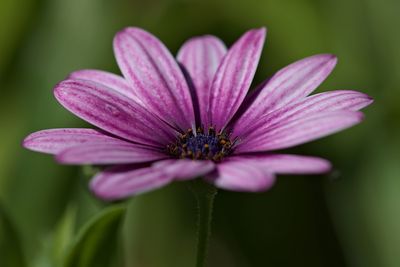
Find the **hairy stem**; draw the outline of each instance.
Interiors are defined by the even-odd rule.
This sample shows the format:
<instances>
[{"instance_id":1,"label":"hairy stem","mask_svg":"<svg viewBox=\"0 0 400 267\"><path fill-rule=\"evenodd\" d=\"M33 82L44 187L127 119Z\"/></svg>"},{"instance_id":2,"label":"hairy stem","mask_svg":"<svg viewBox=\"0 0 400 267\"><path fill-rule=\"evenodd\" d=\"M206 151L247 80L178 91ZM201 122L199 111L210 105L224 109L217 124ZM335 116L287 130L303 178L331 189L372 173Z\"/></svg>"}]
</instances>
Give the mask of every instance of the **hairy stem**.
<instances>
[{"instance_id":1,"label":"hairy stem","mask_svg":"<svg viewBox=\"0 0 400 267\"><path fill-rule=\"evenodd\" d=\"M208 245L211 233L212 212L214 200L217 190L213 185L206 183L201 179L197 179L192 182L191 189L195 195L197 202L198 213L197 224L197 246L196 267L205 267L207 257Z\"/></svg>"}]
</instances>

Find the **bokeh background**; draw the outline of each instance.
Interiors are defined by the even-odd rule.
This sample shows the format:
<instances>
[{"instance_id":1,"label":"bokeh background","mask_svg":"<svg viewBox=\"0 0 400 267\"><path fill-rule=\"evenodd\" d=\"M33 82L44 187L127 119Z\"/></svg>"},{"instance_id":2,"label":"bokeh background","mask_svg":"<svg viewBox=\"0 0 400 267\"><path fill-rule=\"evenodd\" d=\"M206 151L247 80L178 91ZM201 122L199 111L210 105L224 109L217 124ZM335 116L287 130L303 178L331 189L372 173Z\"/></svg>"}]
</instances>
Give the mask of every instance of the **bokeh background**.
<instances>
[{"instance_id":1,"label":"bokeh background","mask_svg":"<svg viewBox=\"0 0 400 267\"><path fill-rule=\"evenodd\" d=\"M337 55L340 61L334 72L318 90L353 89L367 93L375 98L375 103L365 110L366 120L360 125L330 137L295 148L291 152L323 156L334 162L335 172L325 176L281 176L273 189L260 195L219 191L216 201L209 266L251 267L256 266L307 266L400 267L400 43L400 0L249 0L245 1L213 0L0 0L0 218L0 267L32 266L36 267L59 266L78 230L90 218L103 208L104 204L94 199L87 190L88 173L77 167L57 165L51 157L21 149L21 140L30 132L47 128L87 126L56 103L51 88L73 70L92 67L119 73L112 52L112 38L117 31L126 26L143 27L158 36L175 53L183 42L194 35L215 34L229 45L249 28L268 26L269 33L255 82L260 82L282 67L294 61L313 54L329 52ZM193 267L195 239L195 201L184 183L175 183L165 188L131 199L123 225L120 245L109 250L118 249L119 263L112 266L143 267Z\"/></svg>"}]
</instances>

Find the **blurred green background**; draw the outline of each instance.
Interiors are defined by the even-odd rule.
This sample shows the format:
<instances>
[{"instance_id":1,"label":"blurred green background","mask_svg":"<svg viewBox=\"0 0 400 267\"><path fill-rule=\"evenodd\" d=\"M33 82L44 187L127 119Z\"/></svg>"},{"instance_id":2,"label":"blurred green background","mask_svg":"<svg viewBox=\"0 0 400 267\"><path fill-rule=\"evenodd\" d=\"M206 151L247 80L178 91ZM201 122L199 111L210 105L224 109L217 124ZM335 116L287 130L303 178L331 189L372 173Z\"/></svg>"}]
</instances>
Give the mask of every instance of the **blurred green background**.
<instances>
[{"instance_id":1,"label":"blurred green background","mask_svg":"<svg viewBox=\"0 0 400 267\"><path fill-rule=\"evenodd\" d=\"M28 133L47 128L87 126L61 107L52 96L52 87L70 72L81 68L96 68L119 73L112 52L112 38L117 31L126 26L140 26L154 33L175 53L184 41L194 35L215 34L229 45L249 28L267 26L269 33L255 82L260 82L282 67L294 61L313 54L329 52L337 55L340 61L334 72L318 90L353 89L367 93L375 98L375 103L365 111L366 119L362 124L338 134L297 148L290 152L322 156L332 160L336 170L328 176L281 176L273 189L260 195L219 191L216 201L209 266L245 267L250 266L307 266L400 267L400 103L400 15L400 0L268 0L264 1L194 0L0 0L0 217L4 217L0 222L0 267L32 266L36 267L59 266L78 228L101 209L103 204L94 199L87 190L87 178L78 167L57 165L51 157L22 149L20 143ZM176 183L162 189L129 200L127 215L123 222L122 238L117 247L119 260L127 267L193 267L195 238L195 202L185 184Z\"/></svg>"}]
</instances>

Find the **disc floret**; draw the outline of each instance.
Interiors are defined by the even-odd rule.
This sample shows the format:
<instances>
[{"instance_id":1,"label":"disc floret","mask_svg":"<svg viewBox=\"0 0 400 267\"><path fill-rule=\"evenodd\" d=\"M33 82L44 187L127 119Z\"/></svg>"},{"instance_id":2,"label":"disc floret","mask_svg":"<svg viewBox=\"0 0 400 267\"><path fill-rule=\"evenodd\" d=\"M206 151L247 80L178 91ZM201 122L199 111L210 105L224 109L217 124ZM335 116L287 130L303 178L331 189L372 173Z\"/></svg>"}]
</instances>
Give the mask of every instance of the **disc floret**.
<instances>
[{"instance_id":1,"label":"disc floret","mask_svg":"<svg viewBox=\"0 0 400 267\"><path fill-rule=\"evenodd\" d=\"M221 161L223 158L231 153L234 142L230 141L230 134L225 131L221 131L217 132L214 127L210 126L205 132L203 127L198 127L195 132L193 129L189 129L185 132L179 135L176 142L167 146L167 150L169 154L177 158L187 158L195 160L206 160Z\"/></svg>"}]
</instances>

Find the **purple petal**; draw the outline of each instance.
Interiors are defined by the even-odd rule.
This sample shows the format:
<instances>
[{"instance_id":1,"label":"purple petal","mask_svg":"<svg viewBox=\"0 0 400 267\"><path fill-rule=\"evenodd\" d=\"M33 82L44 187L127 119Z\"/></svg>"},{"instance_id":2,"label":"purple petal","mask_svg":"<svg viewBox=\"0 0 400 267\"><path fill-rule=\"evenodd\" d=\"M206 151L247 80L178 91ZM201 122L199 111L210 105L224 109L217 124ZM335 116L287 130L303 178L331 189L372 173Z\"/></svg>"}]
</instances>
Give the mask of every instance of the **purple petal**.
<instances>
[{"instance_id":1,"label":"purple petal","mask_svg":"<svg viewBox=\"0 0 400 267\"><path fill-rule=\"evenodd\" d=\"M255 73L261 53L265 38L266 32L265 28L251 30L245 33L229 50L218 69L213 80L211 88L210 105L209 113L210 124L215 126L218 130L224 128L228 122L233 116L242 102L249 88Z\"/></svg>"},{"instance_id":2,"label":"purple petal","mask_svg":"<svg viewBox=\"0 0 400 267\"><path fill-rule=\"evenodd\" d=\"M126 166L116 166L108 168L94 177L91 182L90 185L91 190L99 197L106 200L111 200L120 199L146 192L159 188L171 182L173 177L165 175L161 170L150 167L132 166Z\"/></svg>"},{"instance_id":3,"label":"purple petal","mask_svg":"<svg viewBox=\"0 0 400 267\"><path fill-rule=\"evenodd\" d=\"M270 188L275 182L275 178L273 174L269 172L264 168L260 167L260 164L250 162L232 161L225 161L217 165L217 170L218 172L216 178L208 178L208 180L213 182L217 187L228 190L250 192L259 192L264 191Z\"/></svg>"},{"instance_id":4,"label":"purple petal","mask_svg":"<svg viewBox=\"0 0 400 267\"><path fill-rule=\"evenodd\" d=\"M322 112L316 115L310 116L293 121L280 123L266 132L258 136L253 136L252 134L242 141L235 150L235 153L254 152L268 151L287 148L314 140L334 133L350 127L358 123L362 120L363 116L362 112L344 111L338 111L334 112Z\"/></svg>"},{"instance_id":5,"label":"purple petal","mask_svg":"<svg viewBox=\"0 0 400 267\"><path fill-rule=\"evenodd\" d=\"M147 32L137 28L127 28L115 35L114 44L114 49L117 61L125 78L135 90L138 96L147 108L171 125L182 130L194 127L194 114L192 101L189 89L183 74L174 58L162 43L155 37Z\"/></svg>"},{"instance_id":6,"label":"purple petal","mask_svg":"<svg viewBox=\"0 0 400 267\"><path fill-rule=\"evenodd\" d=\"M102 131L90 129L80 129L77 128L73 129L52 129L39 131L31 134L25 138L22 145L26 148L34 151L52 154L57 154L63 150L72 147L90 143L94 143L99 144L99 143L116 144L126 144L127 142L110 136L103 133Z\"/></svg>"},{"instance_id":7,"label":"purple petal","mask_svg":"<svg viewBox=\"0 0 400 267\"><path fill-rule=\"evenodd\" d=\"M81 70L73 72L67 77L70 79L79 79L91 81L102 85L110 88L136 101L140 103L140 100L133 89L126 81L123 77L108 72L97 70L93 70L88 69L84 70Z\"/></svg>"},{"instance_id":8,"label":"purple petal","mask_svg":"<svg viewBox=\"0 0 400 267\"><path fill-rule=\"evenodd\" d=\"M88 144L72 147L65 150L58 154L56 158L58 162L65 164L117 164L140 163L158 160L168 158L168 155L159 151L148 148L140 145L129 143L114 144L112 143L106 143L100 144Z\"/></svg>"},{"instance_id":9,"label":"purple petal","mask_svg":"<svg viewBox=\"0 0 400 267\"><path fill-rule=\"evenodd\" d=\"M137 166L120 166L112 167L95 176L91 182L90 186L96 195L104 199L119 199L153 190L163 186L174 180L185 180L203 175L213 170L214 166L212 162L201 161L196 162L187 160L164 160L156 163L149 167Z\"/></svg>"},{"instance_id":10,"label":"purple petal","mask_svg":"<svg viewBox=\"0 0 400 267\"><path fill-rule=\"evenodd\" d=\"M229 159L235 161L240 161L245 163L260 164L261 167L264 168L272 173L283 174L314 174L325 173L331 170L331 166L330 162L324 159L316 157L304 156L297 155L277 154L271 154L267 155L249 155L233 156Z\"/></svg>"},{"instance_id":11,"label":"purple petal","mask_svg":"<svg viewBox=\"0 0 400 267\"><path fill-rule=\"evenodd\" d=\"M248 105L247 109L241 117L235 123L236 133L240 135L261 116L269 113L292 102L300 100L308 95L318 87L326 78L331 72L336 64L337 60L335 56L326 54L317 55L303 59L292 64L279 71L271 78L245 100L246 105Z\"/></svg>"},{"instance_id":12,"label":"purple petal","mask_svg":"<svg viewBox=\"0 0 400 267\"><path fill-rule=\"evenodd\" d=\"M233 131L233 136L240 136L239 134L246 136L246 135L255 136L261 135L266 132L272 127L279 123L287 122L291 121L322 112L346 110L351 111L356 111L365 107L373 102L372 98L365 94L359 92L347 90L337 90L335 91L325 92L307 97L300 101L276 110L260 118L250 126L243 130L239 133L236 128Z\"/></svg>"},{"instance_id":13,"label":"purple petal","mask_svg":"<svg viewBox=\"0 0 400 267\"><path fill-rule=\"evenodd\" d=\"M105 86L87 81L81 80L65 80L57 85L54 91L55 96L62 105L77 116L98 127L108 132L131 141L156 146L164 146L174 140L175 136L173 130L155 116L142 107L142 106L123 95Z\"/></svg>"},{"instance_id":14,"label":"purple petal","mask_svg":"<svg viewBox=\"0 0 400 267\"><path fill-rule=\"evenodd\" d=\"M177 58L179 62L183 65L188 72L194 84L195 90L199 105L200 117L202 123L207 129L209 103L211 84L215 73L222 59L226 53L226 48L224 44L221 40L214 36L206 35L208 36L196 37L185 42L183 46L179 50Z\"/></svg>"},{"instance_id":15,"label":"purple petal","mask_svg":"<svg viewBox=\"0 0 400 267\"><path fill-rule=\"evenodd\" d=\"M192 160L186 159L176 160L170 159L172 160L166 160L158 162L153 164L153 167L161 169L166 175L172 175L175 179L180 180L185 180L203 176L209 173L215 169L215 165L212 161L200 160Z\"/></svg>"}]
</instances>

